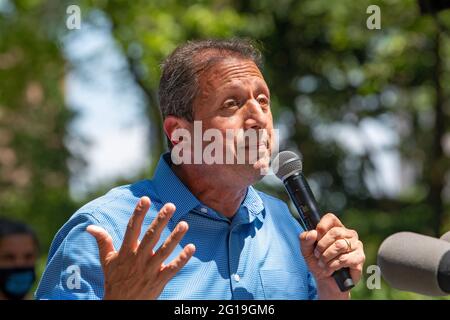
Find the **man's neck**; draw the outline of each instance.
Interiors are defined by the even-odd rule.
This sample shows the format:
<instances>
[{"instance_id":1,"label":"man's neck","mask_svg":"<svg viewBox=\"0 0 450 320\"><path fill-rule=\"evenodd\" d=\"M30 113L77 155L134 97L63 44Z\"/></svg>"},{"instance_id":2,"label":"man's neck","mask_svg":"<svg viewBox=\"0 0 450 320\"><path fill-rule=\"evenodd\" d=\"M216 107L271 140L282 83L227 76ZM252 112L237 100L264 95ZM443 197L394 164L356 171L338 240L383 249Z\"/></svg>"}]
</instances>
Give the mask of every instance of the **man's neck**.
<instances>
[{"instance_id":1,"label":"man's neck","mask_svg":"<svg viewBox=\"0 0 450 320\"><path fill-rule=\"evenodd\" d=\"M218 179L211 179L212 176L201 174L196 170L192 170L182 165L178 166L172 165L171 168L177 176L187 187L193 195L205 205L220 213L230 219L235 215L246 195L247 190L247 186L239 188L227 186L219 183L216 183Z\"/></svg>"}]
</instances>

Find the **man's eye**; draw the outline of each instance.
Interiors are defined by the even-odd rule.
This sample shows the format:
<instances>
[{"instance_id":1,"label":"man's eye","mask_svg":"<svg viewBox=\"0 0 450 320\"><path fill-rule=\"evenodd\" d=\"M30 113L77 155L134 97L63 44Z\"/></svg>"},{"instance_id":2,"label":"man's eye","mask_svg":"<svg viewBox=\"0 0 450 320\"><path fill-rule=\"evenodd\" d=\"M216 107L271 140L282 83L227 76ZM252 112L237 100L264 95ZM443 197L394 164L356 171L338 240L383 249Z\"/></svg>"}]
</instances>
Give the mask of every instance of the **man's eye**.
<instances>
[{"instance_id":1,"label":"man's eye","mask_svg":"<svg viewBox=\"0 0 450 320\"><path fill-rule=\"evenodd\" d=\"M233 99L229 99L224 102L224 107L227 108L239 107L239 102L237 100Z\"/></svg>"},{"instance_id":2,"label":"man's eye","mask_svg":"<svg viewBox=\"0 0 450 320\"><path fill-rule=\"evenodd\" d=\"M257 98L258 103L263 106L265 106L269 104L269 99L267 97L261 96Z\"/></svg>"},{"instance_id":3,"label":"man's eye","mask_svg":"<svg viewBox=\"0 0 450 320\"><path fill-rule=\"evenodd\" d=\"M1 261L9 261L7 262L13 261L15 260L15 256L12 254L3 254L5 255L1 255L0 258Z\"/></svg>"}]
</instances>

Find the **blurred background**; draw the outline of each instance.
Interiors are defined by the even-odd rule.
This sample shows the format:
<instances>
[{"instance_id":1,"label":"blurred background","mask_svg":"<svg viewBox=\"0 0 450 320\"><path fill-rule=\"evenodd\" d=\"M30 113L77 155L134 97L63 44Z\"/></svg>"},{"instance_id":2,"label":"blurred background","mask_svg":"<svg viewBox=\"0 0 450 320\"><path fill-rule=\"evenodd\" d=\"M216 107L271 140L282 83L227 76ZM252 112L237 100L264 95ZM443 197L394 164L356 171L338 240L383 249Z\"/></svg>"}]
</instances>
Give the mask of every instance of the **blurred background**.
<instances>
[{"instance_id":1,"label":"blurred background","mask_svg":"<svg viewBox=\"0 0 450 320\"><path fill-rule=\"evenodd\" d=\"M376 253L382 240L395 232L410 231L438 237L450 229L450 13L448 1L388 0L381 1L327 0L206 0L200 1L178 0L116 1L0 0L0 216L22 220L35 228L42 244L42 254L39 261L38 278L45 267L46 253L56 232L80 206L116 186L151 177L156 163L166 147L161 127L157 96L161 60L178 45L190 39L209 38L249 37L256 40L265 58L264 74L272 95L272 112L281 136L281 149L301 150L304 157L304 170L323 210L337 213L347 226L357 230L366 247L366 267L376 263ZM354 299L431 299L425 296L398 291L381 282L381 289L368 290L365 282L371 274L364 272L362 280L353 292ZM289 201L281 183L269 177L257 184L260 189ZM380 29L368 29L369 5L380 7ZM79 29L73 18L79 10Z\"/></svg>"}]
</instances>

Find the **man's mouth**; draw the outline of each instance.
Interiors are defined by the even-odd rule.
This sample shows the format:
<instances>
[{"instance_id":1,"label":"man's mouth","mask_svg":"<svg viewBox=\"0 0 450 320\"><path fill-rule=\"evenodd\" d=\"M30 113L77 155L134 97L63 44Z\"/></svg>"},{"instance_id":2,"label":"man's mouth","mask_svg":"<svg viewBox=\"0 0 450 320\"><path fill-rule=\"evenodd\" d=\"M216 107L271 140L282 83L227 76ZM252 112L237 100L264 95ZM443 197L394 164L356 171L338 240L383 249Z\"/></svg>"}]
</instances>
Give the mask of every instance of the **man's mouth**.
<instances>
[{"instance_id":1,"label":"man's mouth","mask_svg":"<svg viewBox=\"0 0 450 320\"><path fill-rule=\"evenodd\" d=\"M269 141L267 140L268 141L264 141L257 144L252 144L250 145L246 144L245 148L248 149L259 149L264 147L265 148L269 148Z\"/></svg>"},{"instance_id":2,"label":"man's mouth","mask_svg":"<svg viewBox=\"0 0 450 320\"><path fill-rule=\"evenodd\" d=\"M247 146L246 145L245 150L249 151L253 151L253 150L261 152L261 151L265 151L268 148L266 144L258 144L260 145L251 146Z\"/></svg>"}]
</instances>

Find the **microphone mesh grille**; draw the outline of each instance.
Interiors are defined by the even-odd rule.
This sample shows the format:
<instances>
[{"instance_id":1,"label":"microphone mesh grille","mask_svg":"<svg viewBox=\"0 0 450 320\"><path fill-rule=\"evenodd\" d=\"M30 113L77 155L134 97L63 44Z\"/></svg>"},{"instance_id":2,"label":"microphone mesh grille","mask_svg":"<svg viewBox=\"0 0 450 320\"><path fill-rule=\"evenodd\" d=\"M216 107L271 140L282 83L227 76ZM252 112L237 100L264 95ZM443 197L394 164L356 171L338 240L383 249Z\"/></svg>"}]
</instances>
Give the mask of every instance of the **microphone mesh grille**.
<instances>
[{"instance_id":1,"label":"microphone mesh grille","mask_svg":"<svg viewBox=\"0 0 450 320\"><path fill-rule=\"evenodd\" d=\"M282 151L275 157L272 163L272 167L277 177L283 180L293 174L297 172L302 171L302 162L301 158L296 153L289 151Z\"/></svg>"}]
</instances>

